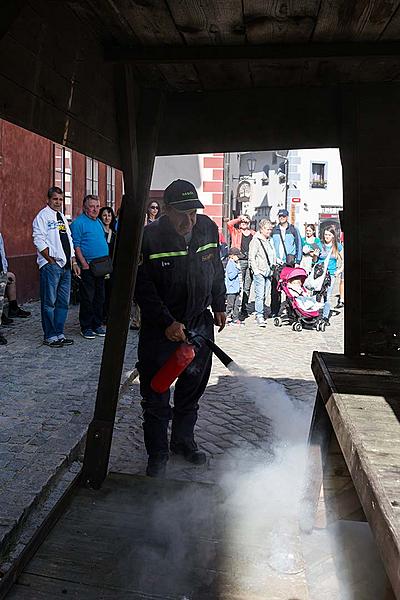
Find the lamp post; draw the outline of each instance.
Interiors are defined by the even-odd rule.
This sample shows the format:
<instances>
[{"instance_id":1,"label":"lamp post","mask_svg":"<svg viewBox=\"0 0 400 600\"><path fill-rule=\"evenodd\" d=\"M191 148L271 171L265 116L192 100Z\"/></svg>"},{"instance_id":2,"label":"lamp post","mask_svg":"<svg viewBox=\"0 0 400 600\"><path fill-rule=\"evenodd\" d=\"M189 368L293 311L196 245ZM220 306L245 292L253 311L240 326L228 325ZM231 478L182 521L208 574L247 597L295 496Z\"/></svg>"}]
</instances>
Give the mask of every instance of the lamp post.
<instances>
[{"instance_id":1,"label":"lamp post","mask_svg":"<svg viewBox=\"0 0 400 600\"><path fill-rule=\"evenodd\" d=\"M250 175L251 178L255 170L256 163L256 159L254 158L248 158L247 161L248 170Z\"/></svg>"},{"instance_id":2,"label":"lamp post","mask_svg":"<svg viewBox=\"0 0 400 600\"><path fill-rule=\"evenodd\" d=\"M276 151L275 150L275 155L280 158L284 159L285 170L284 175L285 173L285 208L287 211L288 205L288 185L289 161L288 156L285 156Z\"/></svg>"},{"instance_id":3,"label":"lamp post","mask_svg":"<svg viewBox=\"0 0 400 600\"><path fill-rule=\"evenodd\" d=\"M239 180L237 181L247 180L251 179L256 184L256 180L252 179L253 174L254 174L257 161L255 157L251 157L247 159L247 166L249 174L247 175L241 175L238 177L232 177L232 180Z\"/></svg>"}]
</instances>

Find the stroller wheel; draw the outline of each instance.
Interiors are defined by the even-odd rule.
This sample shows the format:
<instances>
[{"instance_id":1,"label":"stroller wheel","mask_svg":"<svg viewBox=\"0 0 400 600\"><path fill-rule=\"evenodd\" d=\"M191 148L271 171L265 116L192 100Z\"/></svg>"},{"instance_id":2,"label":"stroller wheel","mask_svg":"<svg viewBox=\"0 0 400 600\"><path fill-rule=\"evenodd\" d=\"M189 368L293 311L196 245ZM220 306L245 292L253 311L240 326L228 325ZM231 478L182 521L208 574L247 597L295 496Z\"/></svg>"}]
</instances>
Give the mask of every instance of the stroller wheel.
<instances>
[{"instance_id":1,"label":"stroller wheel","mask_svg":"<svg viewBox=\"0 0 400 600\"><path fill-rule=\"evenodd\" d=\"M326 328L326 323L322 321L319 324L319 330L320 332L324 332Z\"/></svg>"},{"instance_id":2,"label":"stroller wheel","mask_svg":"<svg viewBox=\"0 0 400 600\"><path fill-rule=\"evenodd\" d=\"M316 331L320 331L320 327L321 323L320 321L317 321L316 326Z\"/></svg>"},{"instance_id":3,"label":"stroller wheel","mask_svg":"<svg viewBox=\"0 0 400 600\"><path fill-rule=\"evenodd\" d=\"M274 325L274 326L279 327L283 326L282 325L282 319L279 317L275 317L273 321Z\"/></svg>"},{"instance_id":4,"label":"stroller wheel","mask_svg":"<svg viewBox=\"0 0 400 600\"><path fill-rule=\"evenodd\" d=\"M293 331L299 332L302 331L302 324L299 322L294 322L292 326Z\"/></svg>"}]
</instances>

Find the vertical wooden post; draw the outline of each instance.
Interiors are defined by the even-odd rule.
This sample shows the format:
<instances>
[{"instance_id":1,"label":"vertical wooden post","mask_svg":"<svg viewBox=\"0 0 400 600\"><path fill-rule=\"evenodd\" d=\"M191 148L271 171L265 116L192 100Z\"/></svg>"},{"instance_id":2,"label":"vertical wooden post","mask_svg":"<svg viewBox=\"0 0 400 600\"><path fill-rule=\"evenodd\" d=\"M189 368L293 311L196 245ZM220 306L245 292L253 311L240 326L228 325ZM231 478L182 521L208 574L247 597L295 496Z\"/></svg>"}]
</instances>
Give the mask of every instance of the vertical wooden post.
<instances>
[{"instance_id":1,"label":"vertical wooden post","mask_svg":"<svg viewBox=\"0 0 400 600\"><path fill-rule=\"evenodd\" d=\"M323 480L323 471L328 452L333 429L331 422L326 409L324 401L319 391L317 393L310 430L308 444L308 451L306 471L306 488L303 495L302 506L302 512L300 526L303 532L310 533L314 525L314 521Z\"/></svg>"},{"instance_id":2,"label":"vertical wooden post","mask_svg":"<svg viewBox=\"0 0 400 600\"><path fill-rule=\"evenodd\" d=\"M360 219L360 168L359 149L358 96L356 87L352 87L342 92L341 100L340 151L343 169L344 229L345 288L344 339L344 354L349 355L359 355L361 344L361 266L360 233L359 223Z\"/></svg>"},{"instance_id":3,"label":"vertical wooden post","mask_svg":"<svg viewBox=\"0 0 400 600\"><path fill-rule=\"evenodd\" d=\"M110 451L129 324L131 303L143 231L145 211L153 167L161 112L161 93L135 89L131 68L123 65L116 71L116 103L118 118L122 165L124 173L125 195L120 215L108 326L104 346L94 416L88 430L83 469L83 481L92 488L98 489L106 477Z\"/></svg>"}]
</instances>

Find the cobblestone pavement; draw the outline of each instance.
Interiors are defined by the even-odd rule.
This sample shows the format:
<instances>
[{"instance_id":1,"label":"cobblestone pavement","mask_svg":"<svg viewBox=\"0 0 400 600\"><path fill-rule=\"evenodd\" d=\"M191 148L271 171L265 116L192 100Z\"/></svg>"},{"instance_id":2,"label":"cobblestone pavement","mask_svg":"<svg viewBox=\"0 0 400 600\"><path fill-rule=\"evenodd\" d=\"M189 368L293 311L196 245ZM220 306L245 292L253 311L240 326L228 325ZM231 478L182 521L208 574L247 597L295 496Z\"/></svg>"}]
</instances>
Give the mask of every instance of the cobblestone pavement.
<instances>
[{"instance_id":1,"label":"cobblestone pavement","mask_svg":"<svg viewBox=\"0 0 400 600\"><path fill-rule=\"evenodd\" d=\"M1 375L0 388L0 555L4 550L7 542L17 526L26 518L31 507L47 494L60 470L76 459L93 412L103 341L103 337L85 341L79 334L77 307L70 308L65 334L74 339L74 345L62 348L51 349L42 345L39 302L25 306L33 312L30 319L15 319L15 326L2 329L8 340L8 346L0 346ZM134 368L137 336L130 331L128 339L124 377Z\"/></svg>"},{"instance_id":2,"label":"cobblestone pavement","mask_svg":"<svg viewBox=\"0 0 400 600\"><path fill-rule=\"evenodd\" d=\"M305 402L311 413L316 391L316 386L311 370L311 358L313 350L341 352L343 343L343 312L335 311L330 325L323 334L312 330L304 330L298 333L293 331L290 326L274 327L270 319L265 329L257 327L253 316L248 317L244 326L230 326L217 336L216 342L249 374L253 376L272 379L282 384L291 397L295 397ZM205 467L193 467L184 462L180 457L171 457L168 467L168 477L214 482L219 480L221 469L226 469L227 457L236 455L239 448L265 448L268 444L270 424L268 418L260 413L247 392L243 379L229 373L218 360L214 359L212 374L206 391L201 401L196 433L196 438L201 448L207 451L209 459ZM136 380L120 400L111 456L111 470L129 473L144 473L147 458L143 447L139 387Z\"/></svg>"},{"instance_id":3,"label":"cobblestone pavement","mask_svg":"<svg viewBox=\"0 0 400 600\"><path fill-rule=\"evenodd\" d=\"M15 321L15 326L5 330L9 343L1 348L0 467L0 556L20 531L19 543L11 556L15 558L52 505L79 470L78 460L87 426L92 417L103 341L100 337L92 341L84 340L79 334L76 306L71 308L65 334L76 342L73 346L57 349L49 349L41 344L40 308L38 302L28 306L32 313L31 319ZM196 434L199 445L207 451L209 458L205 467L192 467L177 457L171 457L168 469L168 477L201 481L218 481L222 464L240 448L265 448L269 438L270 426L268 418L260 414L248 394L242 380L229 372L215 359L212 374L201 404ZM242 327L229 327L217 336L217 341L249 374L274 379L283 384L291 396L297 397L312 406L316 388L310 368L312 350L342 351L343 314L332 317L332 325L323 334L312 331L293 332L290 327L275 328L270 320L265 330L258 328L251 316ZM129 473L144 473L146 461L142 435L139 386L136 379L120 397L110 465L111 470ZM124 374L125 380L136 362L137 332L129 332ZM0 575L12 562L10 558L0 562Z\"/></svg>"}]
</instances>

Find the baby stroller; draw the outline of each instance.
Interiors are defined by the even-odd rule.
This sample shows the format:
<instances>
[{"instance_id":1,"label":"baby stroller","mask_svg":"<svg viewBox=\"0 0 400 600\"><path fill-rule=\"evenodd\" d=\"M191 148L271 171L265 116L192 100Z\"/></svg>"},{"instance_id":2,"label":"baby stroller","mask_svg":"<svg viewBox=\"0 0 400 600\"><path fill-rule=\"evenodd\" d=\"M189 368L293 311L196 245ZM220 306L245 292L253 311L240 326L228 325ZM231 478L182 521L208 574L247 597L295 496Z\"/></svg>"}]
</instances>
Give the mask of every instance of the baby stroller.
<instances>
[{"instance_id":1,"label":"baby stroller","mask_svg":"<svg viewBox=\"0 0 400 600\"><path fill-rule=\"evenodd\" d=\"M308 296L304 283L307 278L307 273L303 268L283 267L280 272L277 287L278 291L283 291L286 296L286 314L274 318L274 325L277 327L287 324L291 325L293 330L297 332L302 331L303 327L314 328L318 331L324 332L327 324L321 319L319 309L323 307L323 302L317 302L314 297ZM290 281L295 279L301 279L301 287L296 291L290 288ZM305 302L307 298L310 302Z\"/></svg>"}]
</instances>

